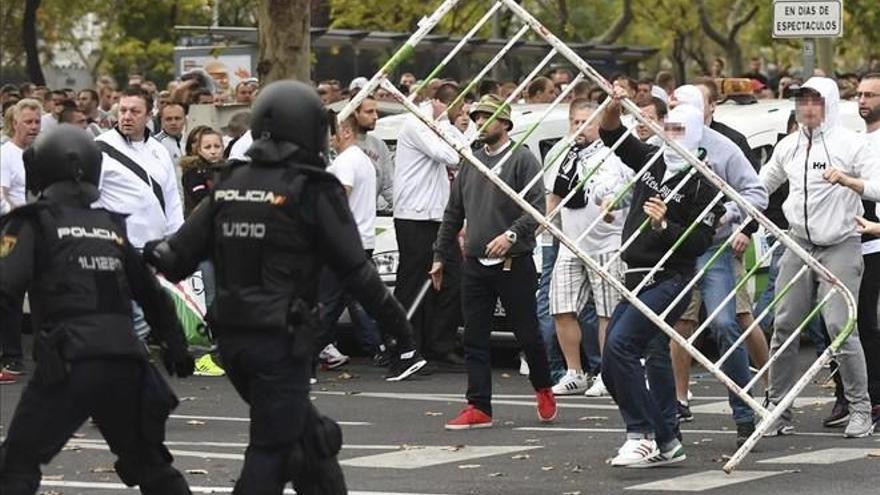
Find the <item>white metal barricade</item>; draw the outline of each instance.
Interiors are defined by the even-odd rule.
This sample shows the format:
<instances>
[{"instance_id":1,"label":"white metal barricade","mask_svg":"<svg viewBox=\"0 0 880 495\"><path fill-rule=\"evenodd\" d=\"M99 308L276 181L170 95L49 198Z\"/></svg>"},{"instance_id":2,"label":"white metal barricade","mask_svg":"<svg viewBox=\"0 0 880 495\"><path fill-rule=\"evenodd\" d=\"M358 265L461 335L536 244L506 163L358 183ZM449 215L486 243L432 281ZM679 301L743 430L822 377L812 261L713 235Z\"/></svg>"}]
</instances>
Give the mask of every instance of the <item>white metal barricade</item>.
<instances>
[{"instance_id":1,"label":"white metal barricade","mask_svg":"<svg viewBox=\"0 0 880 495\"><path fill-rule=\"evenodd\" d=\"M672 196L698 172L720 191L649 274L656 273L718 201L733 201L748 215L695 275L686 288L663 313L657 314L635 296L651 276L631 291L579 247L578 242L597 225L601 214L578 239L571 239L550 221L600 167L601 163L588 171L575 190L560 202L559 207L545 215L531 206L523 197L542 177L544 169L521 191L516 191L498 177L497 172L515 149L521 146L554 108L558 106L579 81L587 78L610 95L613 87L606 79L514 0L497 0L489 10L429 75L407 97L387 79L399 64L412 55L414 49L461 0L445 0L431 16L421 19L417 30L346 106L338 116L342 120L358 107L365 97L381 86L459 153L463 159L485 176L609 284L686 351L754 411L760 419L754 433L723 467L726 472L734 470L762 436L780 417L811 380L833 357L855 328L856 302L852 295L834 275L727 184L706 165L664 134L660 126L643 118L635 104L627 99L622 101L623 108L663 139L663 145L654 157L628 182L603 213L611 210L667 148L671 148L691 164L690 172L668 196ZM462 48L500 9L507 9L523 24L506 45L463 89L456 102L475 87L517 42L531 30L548 43L549 52L507 99L505 105L513 103L528 85L555 56L562 56L580 72L576 77L546 110L540 119L527 130L523 138L517 141L495 167L490 169L473 155L469 145L454 139L428 115L424 114L414 102L417 94L435 79ZM719 258L748 223L756 221L778 239L735 286L718 308L708 308L709 315L692 336L685 338L664 321L670 311L701 279L709 266ZM825 279L834 287L813 309L799 326L747 385L740 387L720 369L722 365L764 318L810 269ZM803 260L804 266L786 286L777 288L775 296L768 306L717 361L712 361L693 346L696 339L764 263L783 246ZM750 393L778 356L798 338L801 332L833 296L843 297L848 310L848 321L845 328L797 382L776 407L770 409L754 398ZM576 132L565 138L567 144L599 115L611 100L607 99ZM648 226L648 219L621 247L620 253ZM545 170L563 156L564 152L549 159ZM632 130L611 146L612 153ZM497 118L503 106L483 126L488 125Z\"/></svg>"}]
</instances>

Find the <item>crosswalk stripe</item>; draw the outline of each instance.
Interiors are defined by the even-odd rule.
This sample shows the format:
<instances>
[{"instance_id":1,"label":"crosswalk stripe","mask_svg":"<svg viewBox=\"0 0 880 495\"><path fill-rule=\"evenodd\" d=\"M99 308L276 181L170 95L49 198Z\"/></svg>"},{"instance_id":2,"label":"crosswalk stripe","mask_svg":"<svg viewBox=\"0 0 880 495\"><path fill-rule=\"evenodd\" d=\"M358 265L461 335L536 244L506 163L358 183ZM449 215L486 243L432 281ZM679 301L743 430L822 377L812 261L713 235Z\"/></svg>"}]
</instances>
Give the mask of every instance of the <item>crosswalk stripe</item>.
<instances>
[{"instance_id":1,"label":"crosswalk stripe","mask_svg":"<svg viewBox=\"0 0 880 495\"><path fill-rule=\"evenodd\" d=\"M801 453L787 456L761 460L757 463L766 464L803 464L826 465L867 458L868 454L876 451L875 449L857 448L830 448L826 449Z\"/></svg>"},{"instance_id":2,"label":"crosswalk stripe","mask_svg":"<svg viewBox=\"0 0 880 495\"><path fill-rule=\"evenodd\" d=\"M711 414L722 414L727 415L733 413L727 400L720 401L694 405L692 404L690 408L692 413ZM815 406L823 406L836 400L832 397L802 397L796 399L793 406L795 408L801 408Z\"/></svg>"},{"instance_id":3,"label":"crosswalk stripe","mask_svg":"<svg viewBox=\"0 0 880 495\"><path fill-rule=\"evenodd\" d=\"M738 470L729 475L720 470L712 470L646 483L624 488L629 491L641 490L650 491L691 492L700 492L732 485L761 479L792 472L793 471L744 471Z\"/></svg>"},{"instance_id":4,"label":"crosswalk stripe","mask_svg":"<svg viewBox=\"0 0 880 495\"><path fill-rule=\"evenodd\" d=\"M527 431L545 431L568 432L599 433L625 433L625 428L601 428L579 427L564 427L543 426L539 427L515 427L514 430ZM702 429L698 430L681 430L682 434L707 435L717 434L722 435L734 435L738 432L734 430L723 430ZM842 436L838 433L818 432L804 432L798 429L797 436L804 437L820 437L839 438Z\"/></svg>"},{"instance_id":5,"label":"crosswalk stripe","mask_svg":"<svg viewBox=\"0 0 880 495\"><path fill-rule=\"evenodd\" d=\"M458 446L452 447L422 446L399 451L352 458L339 461L342 465L351 467L374 468L407 469L415 469L444 464L461 462L474 459L543 448L539 446Z\"/></svg>"},{"instance_id":6,"label":"crosswalk stripe","mask_svg":"<svg viewBox=\"0 0 880 495\"><path fill-rule=\"evenodd\" d=\"M133 493L137 493L137 488L130 488L121 483L72 481L64 480L41 480L41 487L79 488L84 489L113 490L123 490ZM373 491L351 490L347 492L350 495L444 495L442 494L417 493L409 492ZM190 486L190 490L195 493L231 493L234 487L216 486ZM287 487L283 493L286 495L295 495L295 491Z\"/></svg>"},{"instance_id":7,"label":"crosswalk stripe","mask_svg":"<svg viewBox=\"0 0 880 495\"><path fill-rule=\"evenodd\" d=\"M173 414L168 417L172 419L189 420L212 421L239 422L250 422L250 418L246 417L209 416L197 415L185 415ZM346 421L337 421L337 423L343 426L370 426L373 424L368 422Z\"/></svg>"}]
</instances>

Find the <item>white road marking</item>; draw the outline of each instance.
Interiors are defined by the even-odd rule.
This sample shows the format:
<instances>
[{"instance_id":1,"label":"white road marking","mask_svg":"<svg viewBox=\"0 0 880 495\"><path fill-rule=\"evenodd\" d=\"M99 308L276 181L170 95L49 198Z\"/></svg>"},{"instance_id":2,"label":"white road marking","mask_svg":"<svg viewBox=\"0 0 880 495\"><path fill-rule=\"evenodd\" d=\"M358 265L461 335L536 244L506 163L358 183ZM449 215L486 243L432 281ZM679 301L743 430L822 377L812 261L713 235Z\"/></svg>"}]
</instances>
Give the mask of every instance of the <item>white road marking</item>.
<instances>
[{"instance_id":1,"label":"white road marking","mask_svg":"<svg viewBox=\"0 0 880 495\"><path fill-rule=\"evenodd\" d=\"M344 466L371 468L414 469L443 464L461 462L473 459L543 448L539 446L460 446L454 447L422 446L399 451L352 458L339 461Z\"/></svg>"},{"instance_id":2,"label":"white road marking","mask_svg":"<svg viewBox=\"0 0 880 495\"><path fill-rule=\"evenodd\" d=\"M789 473L792 471L742 471L738 470L729 475L719 470L713 470L656 481L628 487L624 490L645 490L679 492L699 492L732 485L761 479L781 474Z\"/></svg>"},{"instance_id":3,"label":"white road marking","mask_svg":"<svg viewBox=\"0 0 880 495\"><path fill-rule=\"evenodd\" d=\"M79 488L107 490L126 490L136 494L137 488L130 488L121 483L68 481L64 480L42 480L41 487L56 487ZM195 493L231 493L234 487L216 486L190 486L190 490ZM350 495L443 495L441 494L414 493L408 492L368 491L362 491L355 490L347 492ZM294 490L288 488L282 493L287 494L295 494Z\"/></svg>"},{"instance_id":4,"label":"white road marking","mask_svg":"<svg viewBox=\"0 0 880 495\"><path fill-rule=\"evenodd\" d=\"M438 402L445 402L464 403L464 398L460 395L446 395L395 393L363 392L350 396L384 399L393 399ZM600 404L586 403L586 401L580 404L565 402L557 402L558 408L573 409L588 409L617 410L618 406L611 404ZM535 407L536 403L533 395L530 400L499 400L493 397L492 403L498 405L511 405ZM348 394L316 392L312 394L321 395L348 395Z\"/></svg>"},{"instance_id":5,"label":"white road marking","mask_svg":"<svg viewBox=\"0 0 880 495\"><path fill-rule=\"evenodd\" d=\"M822 450L800 453L782 457L761 460L756 462L764 464L803 464L826 465L861 459L866 459L869 453L877 451L875 449L853 448L831 448Z\"/></svg>"},{"instance_id":6,"label":"white road marking","mask_svg":"<svg viewBox=\"0 0 880 495\"><path fill-rule=\"evenodd\" d=\"M705 404L692 405L690 409L692 413L712 414L719 414L728 415L733 413L728 403L725 399L724 401L713 402ZM801 408L815 406L823 406L834 401L834 397L801 397L794 400L794 408Z\"/></svg>"},{"instance_id":7,"label":"white road marking","mask_svg":"<svg viewBox=\"0 0 880 495\"><path fill-rule=\"evenodd\" d=\"M242 422L250 422L250 418L246 417L236 417L214 416L190 415L185 415L173 414L168 417L172 419L190 420L213 421ZM338 421L336 422L342 426L371 426L373 423L366 422L344 421Z\"/></svg>"},{"instance_id":8,"label":"white road marking","mask_svg":"<svg viewBox=\"0 0 880 495\"><path fill-rule=\"evenodd\" d=\"M513 430L526 431L547 431L570 432L597 433L624 433L626 429L620 428L604 428L572 427L514 427ZM682 430L682 434L709 435L713 434L734 435L738 432L734 430L707 430ZM842 438L842 435L838 433L816 432L803 432L798 429L795 435L805 437L819 437Z\"/></svg>"},{"instance_id":9,"label":"white road marking","mask_svg":"<svg viewBox=\"0 0 880 495\"><path fill-rule=\"evenodd\" d=\"M215 442L193 441L164 441L165 446L186 446L209 447L234 448L246 448L249 444L241 442ZM401 449L402 445L384 444L343 444L342 448L350 450L394 450ZM84 443L106 445L105 441L100 439L92 439L79 438L71 439L69 443L72 445Z\"/></svg>"}]
</instances>

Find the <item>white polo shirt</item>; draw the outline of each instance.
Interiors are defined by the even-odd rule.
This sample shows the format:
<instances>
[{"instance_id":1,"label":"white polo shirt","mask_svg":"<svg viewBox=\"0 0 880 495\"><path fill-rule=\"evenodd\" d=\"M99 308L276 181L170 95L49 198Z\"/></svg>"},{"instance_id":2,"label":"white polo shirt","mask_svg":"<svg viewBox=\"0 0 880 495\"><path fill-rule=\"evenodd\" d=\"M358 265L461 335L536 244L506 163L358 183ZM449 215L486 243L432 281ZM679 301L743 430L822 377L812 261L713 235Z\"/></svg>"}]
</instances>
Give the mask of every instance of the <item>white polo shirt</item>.
<instances>
[{"instance_id":1,"label":"white polo shirt","mask_svg":"<svg viewBox=\"0 0 880 495\"><path fill-rule=\"evenodd\" d=\"M133 246L140 249L148 241L161 238L174 233L183 224L183 215L182 206L176 183L175 169L167 149L151 136L142 141L129 141L115 128L97 137L95 141L103 141L130 158L142 168L162 191L164 197L165 207L164 212L152 187L125 166L104 154L100 186L100 199L93 205L115 212L127 215L126 223L129 240Z\"/></svg>"}]
</instances>

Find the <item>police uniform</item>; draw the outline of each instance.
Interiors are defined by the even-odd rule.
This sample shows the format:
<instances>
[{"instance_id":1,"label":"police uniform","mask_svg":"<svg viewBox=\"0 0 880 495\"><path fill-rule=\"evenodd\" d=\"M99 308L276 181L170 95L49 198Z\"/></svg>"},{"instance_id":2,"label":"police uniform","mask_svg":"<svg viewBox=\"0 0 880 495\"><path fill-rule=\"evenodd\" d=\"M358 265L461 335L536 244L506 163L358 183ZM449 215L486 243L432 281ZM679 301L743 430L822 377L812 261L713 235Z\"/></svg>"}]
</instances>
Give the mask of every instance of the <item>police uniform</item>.
<instances>
[{"instance_id":1,"label":"police uniform","mask_svg":"<svg viewBox=\"0 0 880 495\"><path fill-rule=\"evenodd\" d=\"M48 463L87 419L91 416L118 460L114 469L127 486L140 485L142 494L190 494L182 475L171 466L172 457L163 444L165 419L178 402L168 385L149 362L146 349L135 335L130 314L132 298L143 306L148 320L163 342L164 356L170 371L184 377L192 374L193 364L170 298L164 293L126 237L124 218L104 210L88 208L95 199L102 155L88 133L69 125L62 125L39 137L24 158L31 191L41 191L40 201L14 211L0 221L0 311L7 312L25 291L29 291L34 329L35 375L23 392L0 450L0 494L13 495L36 493L41 480L40 464Z\"/></svg>"},{"instance_id":2,"label":"police uniform","mask_svg":"<svg viewBox=\"0 0 880 495\"><path fill-rule=\"evenodd\" d=\"M196 207L181 229L167 241L147 243L144 256L172 281L188 277L202 260L211 258L216 268L216 296L208 314L227 374L240 396L251 406L250 441L234 494L280 494L287 481L292 480L297 493L332 495L345 492L345 484L336 457L342 441L338 424L316 412L308 397L311 358L315 352L314 339L319 327L315 313L319 275L326 264L335 272L343 284L387 332L393 353L392 380L405 379L426 363L415 350L408 321L399 303L391 296L365 254L343 190L336 178L324 170L327 141L327 116L314 89L295 81L273 82L262 91L252 110L252 127L256 140L248 151L251 161L230 165L211 195Z\"/></svg>"}]
</instances>

